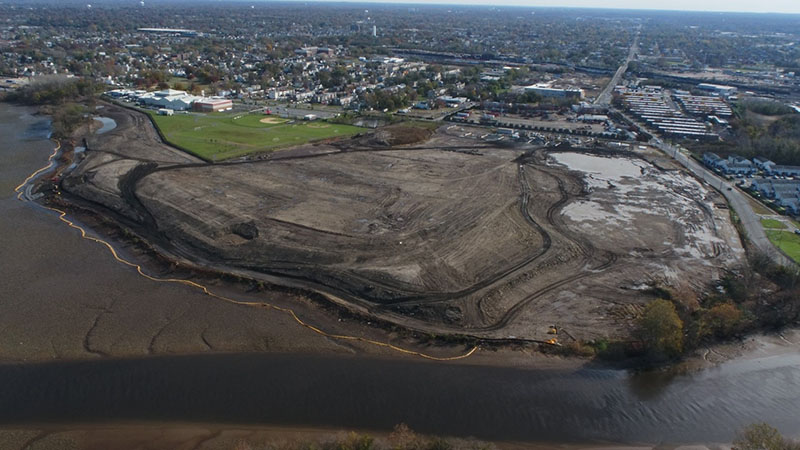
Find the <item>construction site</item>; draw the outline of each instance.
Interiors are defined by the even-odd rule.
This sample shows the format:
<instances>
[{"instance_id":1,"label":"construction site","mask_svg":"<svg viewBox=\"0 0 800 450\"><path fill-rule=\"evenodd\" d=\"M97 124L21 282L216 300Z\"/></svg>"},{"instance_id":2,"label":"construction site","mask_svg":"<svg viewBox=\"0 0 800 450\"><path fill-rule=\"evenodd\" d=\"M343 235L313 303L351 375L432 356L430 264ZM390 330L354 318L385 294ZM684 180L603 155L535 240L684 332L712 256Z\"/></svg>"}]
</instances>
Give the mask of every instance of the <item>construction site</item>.
<instances>
[{"instance_id":1,"label":"construction site","mask_svg":"<svg viewBox=\"0 0 800 450\"><path fill-rule=\"evenodd\" d=\"M630 334L633 319L650 299L653 286L697 292L710 289L709 282L742 262L745 254L723 198L651 149L543 147L480 140L469 126L444 125L434 130L396 124L345 138L306 144L269 154L211 164L164 144L144 114L107 104L102 113L118 124L112 131L87 137L85 150L63 182L65 198L113 219L149 243L166 257L201 267L320 295L343 308L399 326L432 334L457 334L489 339L551 340L554 327L573 339L619 338Z\"/></svg>"}]
</instances>

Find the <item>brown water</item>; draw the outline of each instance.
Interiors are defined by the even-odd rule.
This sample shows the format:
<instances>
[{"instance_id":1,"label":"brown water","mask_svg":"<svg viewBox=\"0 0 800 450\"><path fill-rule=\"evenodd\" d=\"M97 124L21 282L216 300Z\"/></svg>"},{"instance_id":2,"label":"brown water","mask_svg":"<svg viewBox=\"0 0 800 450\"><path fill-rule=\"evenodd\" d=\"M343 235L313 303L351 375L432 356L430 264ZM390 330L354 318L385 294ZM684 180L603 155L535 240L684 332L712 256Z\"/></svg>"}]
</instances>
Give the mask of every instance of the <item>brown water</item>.
<instances>
[{"instance_id":1,"label":"brown water","mask_svg":"<svg viewBox=\"0 0 800 450\"><path fill-rule=\"evenodd\" d=\"M300 328L289 315L266 310L241 307L220 302L186 286L149 281L137 275L136 270L118 264L104 247L81 238L78 232L57 219L58 215L33 203L17 201L14 188L32 172L45 165L55 145L47 139L49 122L45 117L30 115L33 111L0 103L0 299L0 361L34 361L105 356L145 356L154 354L217 351L305 351L350 353L354 351L351 347L322 338L310 331ZM294 301L279 294L260 295L236 292L236 297L244 300L282 302ZM321 323L324 312L295 302L291 305L314 323ZM122 246L117 245L123 256L132 259Z\"/></svg>"},{"instance_id":2,"label":"brown water","mask_svg":"<svg viewBox=\"0 0 800 450\"><path fill-rule=\"evenodd\" d=\"M44 164L51 151L47 120L18 107L0 104L0 305L0 360L8 361L0 365L0 427L13 424L142 421L245 423L386 430L403 421L417 431L500 440L585 442L594 441L668 443L730 441L737 427L764 420L800 438L800 350L773 356L756 355L692 374L639 374L607 369L544 370L433 363L362 356L264 353L147 356L153 352L195 353L206 350L204 340L219 349L280 349L282 339L301 340L292 324L254 310L222 306L187 288L150 282L111 261L107 252L80 238L48 211L16 200L12 189L31 172ZM308 338L309 347L344 352L336 343ZM125 359L100 358L103 353L133 355Z\"/></svg>"}]
</instances>

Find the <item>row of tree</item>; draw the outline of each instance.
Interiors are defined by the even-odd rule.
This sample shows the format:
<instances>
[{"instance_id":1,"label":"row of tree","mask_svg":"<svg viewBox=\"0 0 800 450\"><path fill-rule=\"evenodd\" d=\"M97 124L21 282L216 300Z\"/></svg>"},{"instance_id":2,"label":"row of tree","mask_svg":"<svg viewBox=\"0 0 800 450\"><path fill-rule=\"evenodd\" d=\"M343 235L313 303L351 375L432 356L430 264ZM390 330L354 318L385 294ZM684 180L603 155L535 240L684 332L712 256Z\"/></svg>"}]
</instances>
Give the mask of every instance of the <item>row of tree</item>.
<instances>
[{"instance_id":1,"label":"row of tree","mask_svg":"<svg viewBox=\"0 0 800 450\"><path fill-rule=\"evenodd\" d=\"M723 142L692 144L694 150L699 153L710 151L722 155L735 154L748 158L760 156L769 159L778 164L791 165L800 165L800 114L795 113L792 109L780 103L763 100L751 100L737 103L736 110L737 117L731 122L732 128L731 136Z\"/></svg>"},{"instance_id":2,"label":"row of tree","mask_svg":"<svg viewBox=\"0 0 800 450\"><path fill-rule=\"evenodd\" d=\"M797 270L776 265L764 255L749 255L748 264L728 273L714 286L711 294L700 296L689 290L675 290L654 286L650 292L660 298L649 303L639 319L635 337L645 355L656 360L677 358L686 352L715 341L729 339L759 328L780 328L800 319L800 274Z\"/></svg>"},{"instance_id":3,"label":"row of tree","mask_svg":"<svg viewBox=\"0 0 800 450\"><path fill-rule=\"evenodd\" d=\"M79 99L91 97L103 88L97 85L93 80L85 78L70 78L62 76L50 76L41 78L15 91L10 92L4 97L8 100L29 105L55 105L62 104Z\"/></svg>"}]
</instances>

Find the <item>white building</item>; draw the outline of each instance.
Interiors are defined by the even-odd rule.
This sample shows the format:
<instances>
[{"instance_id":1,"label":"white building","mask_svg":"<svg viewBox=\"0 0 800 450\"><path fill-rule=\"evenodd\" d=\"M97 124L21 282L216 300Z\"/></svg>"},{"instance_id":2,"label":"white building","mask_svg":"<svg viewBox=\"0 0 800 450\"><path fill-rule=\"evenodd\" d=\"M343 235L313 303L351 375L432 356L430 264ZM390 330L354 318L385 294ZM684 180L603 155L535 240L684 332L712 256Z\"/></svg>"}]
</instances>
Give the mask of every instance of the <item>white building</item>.
<instances>
[{"instance_id":1,"label":"white building","mask_svg":"<svg viewBox=\"0 0 800 450\"><path fill-rule=\"evenodd\" d=\"M584 96L584 92L582 89L572 88L553 88L546 84L535 84L524 88L526 92L532 92L542 97L549 98L571 98L582 99Z\"/></svg>"},{"instance_id":2,"label":"white building","mask_svg":"<svg viewBox=\"0 0 800 450\"><path fill-rule=\"evenodd\" d=\"M696 87L699 89L716 93L717 94L725 96L729 96L734 94L738 91L736 87L706 83L701 83Z\"/></svg>"},{"instance_id":3,"label":"white building","mask_svg":"<svg viewBox=\"0 0 800 450\"><path fill-rule=\"evenodd\" d=\"M194 102L202 99L202 97L193 96L183 91L168 89L165 90L146 93L138 96L137 100L145 105L168 109L183 111L191 109Z\"/></svg>"},{"instance_id":4,"label":"white building","mask_svg":"<svg viewBox=\"0 0 800 450\"><path fill-rule=\"evenodd\" d=\"M273 100L280 99L284 99L294 94L294 91L289 89L270 89L268 92L268 98Z\"/></svg>"}]
</instances>

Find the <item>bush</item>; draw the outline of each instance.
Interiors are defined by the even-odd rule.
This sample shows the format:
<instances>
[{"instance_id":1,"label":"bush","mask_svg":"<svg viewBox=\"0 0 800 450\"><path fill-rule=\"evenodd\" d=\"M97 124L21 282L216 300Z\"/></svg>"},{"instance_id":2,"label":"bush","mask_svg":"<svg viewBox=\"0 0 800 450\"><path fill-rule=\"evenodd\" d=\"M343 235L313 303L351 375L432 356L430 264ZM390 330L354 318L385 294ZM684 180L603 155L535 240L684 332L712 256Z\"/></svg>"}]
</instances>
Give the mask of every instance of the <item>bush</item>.
<instances>
[{"instance_id":1,"label":"bush","mask_svg":"<svg viewBox=\"0 0 800 450\"><path fill-rule=\"evenodd\" d=\"M83 105L71 103L53 107L48 107L43 111L52 115L52 136L56 138L65 138L70 137L77 128L89 121L88 114L88 110Z\"/></svg>"},{"instance_id":2,"label":"bush","mask_svg":"<svg viewBox=\"0 0 800 450\"><path fill-rule=\"evenodd\" d=\"M734 305L730 303L722 303L714 306L705 313L704 319L709 330L716 335L720 337L726 337L735 332L742 319L742 312Z\"/></svg>"},{"instance_id":3,"label":"bush","mask_svg":"<svg viewBox=\"0 0 800 450\"><path fill-rule=\"evenodd\" d=\"M773 116L779 116L781 115L792 114L794 110L780 102L763 99L748 99L740 102L740 106L741 106L748 110L762 115Z\"/></svg>"},{"instance_id":4,"label":"bush","mask_svg":"<svg viewBox=\"0 0 800 450\"><path fill-rule=\"evenodd\" d=\"M450 443L443 439L439 438L436 438L431 441L425 446L425 450L450 450L454 447Z\"/></svg>"},{"instance_id":5,"label":"bush","mask_svg":"<svg viewBox=\"0 0 800 450\"><path fill-rule=\"evenodd\" d=\"M596 355L596 350L594 346L590 344L585 343L578 341L572 341L564 346L565 352L570 355L585 357L592 357Z\"/></svg>"},{"instance_id":6,"label":"bush","mask_svg":"<svg viewBox=\"0 0 800 450\"><path fill-rule=\"evenodd\" d=\"M455 447L451 443L444 439L438 438L427 439L418 435L405 424L401 423L395 427L393 431L389 436L389 441L391 450L449 450Z\"/></svg>"},{"instance_id":7,"label":"bush","mask_svg":"<svg viewBox=\"0 0 800 450\"><path fill-rule=\"evenodd\" d=\"M765 423L758 423L747 427L739 433L733 443L733 450L795 450L800 449L800 444L793 442L782 437L778 430Z\"/></svg>"},{"instance_id":8,"label":"bush","mask_svg":"<svg viewBox=\"0 0 800 450\"><path fill-rule=\"evenodd\" d=\"M639 321L637 333L643 344L646 351L654 356L675 357L681 355L683 344L683 322L677 314L674 304L666 300L657 299L646 306L642 317Z\"/></svg>"},{"instance_id":9,"label":"bush","mask_svg":"<svg viewBox=\"0 0 800 450\"><path fill-rule=\"evenodd\" d=\"M99 91L102 87L90 79L82 78L66 78L62 76L49 76L40 78L28 85L23 87L9 95L8 99L14 101L25 104L34 105L56 105L71 101L75 101L79 99L92 96Z\"/></svg>"},{"instance_id":10,"label":"bush","mask_svg":"<svg viewBox=\"0 0 800 450\"><path fill-rule=\"evenodd\" d=\"M389 436L389 441L393 450L414 450L422 447L422 439L412 430L405 424L401 422L401 424L396 425L393 431Z\"/></svg>"},{"instance_id":11,"label":"bush","mask_svg":"<svg viewBox=\"0 0 800 450\"><path fill-rule=\"evenodd\" d=\"M374 447L374 438L367 435L363 435L352 432L353 433L348 434L346 438L330 443L323 447L327 450L372 450Z\"/></svg>"}]
</instances>

